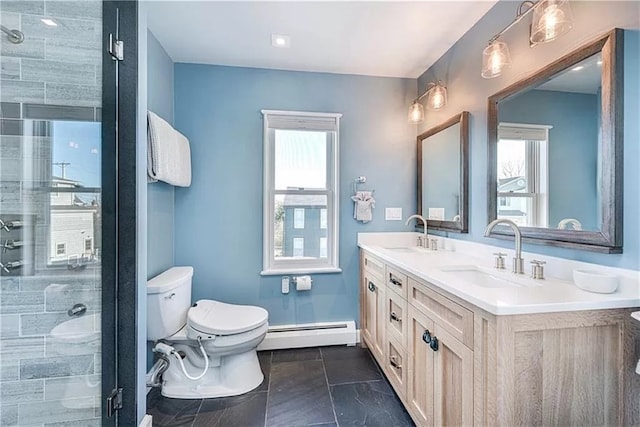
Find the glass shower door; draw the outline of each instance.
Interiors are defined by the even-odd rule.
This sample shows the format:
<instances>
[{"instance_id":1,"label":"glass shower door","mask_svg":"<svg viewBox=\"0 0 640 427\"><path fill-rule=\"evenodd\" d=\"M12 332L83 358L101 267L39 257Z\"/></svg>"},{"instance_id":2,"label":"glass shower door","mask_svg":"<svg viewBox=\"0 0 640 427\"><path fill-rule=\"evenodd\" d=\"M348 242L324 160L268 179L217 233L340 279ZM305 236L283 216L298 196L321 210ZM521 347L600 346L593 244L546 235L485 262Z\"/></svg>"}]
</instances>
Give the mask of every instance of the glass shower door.
<instances>
[{"instance_id":1,"label":"glass shower door","mask_svg":"<svg viewBox=\"0 0 640 427\"><path fill-rule=\"evenodd\" d=\"M0 1L1 42L0 46L0 420L0 426L101 426L102 388L101 384L102 238L102 184L101 180L102 148L101 124L102 108L102 1L78 1L41 0L37 1Z\"/></svg>"}]
</instances>

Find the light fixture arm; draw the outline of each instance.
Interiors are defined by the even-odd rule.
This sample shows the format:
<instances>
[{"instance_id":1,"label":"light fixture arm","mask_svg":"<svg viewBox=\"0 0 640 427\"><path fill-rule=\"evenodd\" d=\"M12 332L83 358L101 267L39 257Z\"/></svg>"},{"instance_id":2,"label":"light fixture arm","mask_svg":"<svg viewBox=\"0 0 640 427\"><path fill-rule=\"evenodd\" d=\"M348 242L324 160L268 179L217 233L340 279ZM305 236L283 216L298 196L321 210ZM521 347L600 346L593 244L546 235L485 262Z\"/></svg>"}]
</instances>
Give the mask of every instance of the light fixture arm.
<instances>
[{"instance_id":1,"label":"light fixture arm","mask_svg":"<svg viewBox=\"0 0 640 427\"><path fill-rule=\"evenodd\" d=\"M535 1L526 0L521 3L518 8L516 16L513 21L489 40L489 44L493 43L497 40L507 31L522 20L526 16L535 9L536 5L538 4L540 0L533 2ZM528 9L522 12L523 6L528 6Z\"/></svg>"},{"instance_id":2,"label":"light fixture arm","mask_svg":"<svg viewBox=\"0 0 640 427\"><path fill-rule=\"evenodd\" d=\"M424 93L414 100L414 102L418 102L419 101L423 98L429 94L429 92L439 84L442 82L440 81L437 82L439 83L429 82L427 85L427 87Z\"/></svg>"}]
</instances>

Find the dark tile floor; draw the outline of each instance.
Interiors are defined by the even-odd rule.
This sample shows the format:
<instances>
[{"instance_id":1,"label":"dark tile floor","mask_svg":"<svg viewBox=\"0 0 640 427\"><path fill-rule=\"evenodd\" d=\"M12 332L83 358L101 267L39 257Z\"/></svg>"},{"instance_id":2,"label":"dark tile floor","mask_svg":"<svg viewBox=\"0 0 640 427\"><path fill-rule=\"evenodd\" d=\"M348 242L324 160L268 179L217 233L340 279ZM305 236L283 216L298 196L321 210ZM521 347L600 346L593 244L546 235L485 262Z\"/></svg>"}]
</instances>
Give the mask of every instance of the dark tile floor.
<instances>
[{"instance_id":1,"label":"dark tile floor","mask_svg":"<svg viewBox=\"0 0 640 427\"><path fill-rule=\"evenodd\" d=\"M255 390L244 395L226 398L189 400L163 398L157 389L150 392L147 399L147 412L153 415L153 426L219 426L223 427L280 426L414 426L412 421L370 354L368 350L355 347L338 346L328 347L258 352L265 379L264 383Z\"/></svg>"}]
</instances>

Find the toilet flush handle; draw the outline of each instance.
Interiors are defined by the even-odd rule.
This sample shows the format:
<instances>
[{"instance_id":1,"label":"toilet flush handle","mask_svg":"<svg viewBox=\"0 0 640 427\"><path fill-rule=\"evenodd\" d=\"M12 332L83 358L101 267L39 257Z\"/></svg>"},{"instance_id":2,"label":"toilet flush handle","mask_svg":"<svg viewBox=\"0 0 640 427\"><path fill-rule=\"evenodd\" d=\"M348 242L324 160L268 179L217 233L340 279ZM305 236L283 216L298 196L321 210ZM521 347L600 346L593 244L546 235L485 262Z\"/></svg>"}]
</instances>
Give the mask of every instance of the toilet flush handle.
<instances>
[{"instance_id":1,"label":"toilet flush handle","mask_svg":"<svg viewBox=\"0 0 640 427\"><path fill-rule=\"evenodd\" d=\"M171 299L176 295L175 293L171 293L170 295L163 297L166 299Z\"/></svg>"}]
</instances>

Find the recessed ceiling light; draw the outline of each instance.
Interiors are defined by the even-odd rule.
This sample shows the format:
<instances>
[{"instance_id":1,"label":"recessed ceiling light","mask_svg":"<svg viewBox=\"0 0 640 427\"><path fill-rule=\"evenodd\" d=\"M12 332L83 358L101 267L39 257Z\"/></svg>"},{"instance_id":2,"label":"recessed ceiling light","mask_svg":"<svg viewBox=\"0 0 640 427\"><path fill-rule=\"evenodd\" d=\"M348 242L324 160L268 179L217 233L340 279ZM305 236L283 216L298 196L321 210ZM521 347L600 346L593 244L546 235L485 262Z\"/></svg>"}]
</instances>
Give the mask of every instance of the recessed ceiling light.
<instances>
[{"instance_id":1,"label":"recessed ceiling light","mask_svg":"<svg viewBox=\"0 0 640 427\"><path fill-rule=\"evenodd\" d=\"M577 66L573 68L572 67L572 71L580 71L584 69L584 66L580 65L581 66Z\"/></svg>"},{"instance_id":2,"label":"recessed ceiling light","mask_svg":"<svg viewBox=\"0 0 640 427\"><path fill-rule=\"evenodd\" d=\"M272 34L271 40L272 44L272 46L282 48L289 48L290 46L290 37L286 35L284 35Z\"/></svg>"},{"instance_id":3,"label":"recessed ceiling light","mask_svg":"<svg viewBox=\"0 0 640 427\"><path fill-rule=\"evenodd\" d=\"M49 26L54 27L58 25L56 22L51 19L47 18L42 18L41 21L42 22L46 25Z\"/></svg>"}]
</instances>

